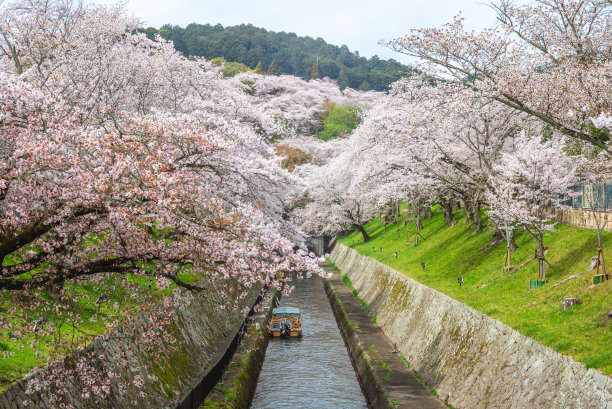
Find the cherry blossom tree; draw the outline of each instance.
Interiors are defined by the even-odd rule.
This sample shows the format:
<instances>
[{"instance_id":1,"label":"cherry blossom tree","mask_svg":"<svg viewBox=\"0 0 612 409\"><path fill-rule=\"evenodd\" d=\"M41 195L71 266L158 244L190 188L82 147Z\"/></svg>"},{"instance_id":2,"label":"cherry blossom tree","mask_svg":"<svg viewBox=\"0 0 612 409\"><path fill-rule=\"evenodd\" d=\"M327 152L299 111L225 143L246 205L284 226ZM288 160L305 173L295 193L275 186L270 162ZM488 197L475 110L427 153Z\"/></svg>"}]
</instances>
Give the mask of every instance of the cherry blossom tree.
<instances>
[{"instance_id":1,"label":"cherry blossom tree","mask_svg":"<svg viewBox=\"0 0 612 409\"><path fill-rule=\"evenodd\" d=\"M370 239L363 223L384 211L390 206L394 207L397 221L399 202L410 197L412 204L420 203L431 190L432 183L418 185L424 180L416 170L420 165L412 159L410 148L400 136L408 129L405 125L406 113L402 108L403 101L387 97L365 114L363 122L350 137L327 143L332 145L331 153L324 151L329 157L327 161L300 168L299 171L305 180L307 204L296 212L298 220L302 222L303 227L312 231L324 231L328 233L336 233L352 226L360 231L365 241ZM317 150L313 149L313 155L317 156Z\"/></svg>"},{"instance_id":2,"label":"cherry blossom tree","mask_svg":"<svg viewBox=\"0 0 612 409\"><path fill-rule=\"evenodd\" d=\"M290 137L300 135L309 135L314 136L322 129L320 116L325 109L324 102L332 102L338 105L349 105L356 106L363 110L368 110L381 98L382 93L373 91L361 92L350 89L340 90L334 81L327 79L306 81L290 75L272 76L260 75L252 73L243 73L235 77L233 81L254 97L257 105L265 112L272 117L281 130L279 134L283 137Z\"/></svg>"},{"instance_id":3,"label":"cherry blossom tree","mask_svg":"<svg viewBox=\"0 0 612 409\"><path fill-rule=\"evenodd\" d=\"M536 118L551 129L579 141L583 141L609 151L610 131L593 129L588 119L610 111L610 71L612 67L610 19L611 3L605 0L535 0L526 4L500 0L491 6L497 11L498 26L478 33L466 31L463 26L463 19L459 16L442 28L413 29L410 34L385 43L392 49L421 59L429 75L478 92L507 106Z\"/></svg>"},{"instance_id":4,"label":"cherry blossom tree","mask_svg":"<svg viewBox=\"0 0 612 409\"><path fill-rule=\"evenodd\" d=\"M544 235L554 229L555 209L563 208L565 199L572 196L572 187L576 182L576 161L567 155L564 149L566 142L558 135L543 143L538 136L522 132L514 141L514 150L505 152L498 163L494 165L496 172L492 184L492 189L487 196L490 206L489 213L493 218L509 223L518 223L538 244L536 255L539 261L539 277L545 280L545 256Z\"/></svg>"},{"instance_id":5,"label":"cherry blossom tree","mask_svg":"<svg viewBox=\"0 0 612 409\"><path fill-rule=\"evenodd\" d=\"M349 167L356 165L350 161L349 153L342 153L325 166L305 165L297 170L304 180L306 188L300 197L294 213L295 219L305 231L309 233L333 235L352 227L358 229L362 234L364 242L368 241L370 238L364 226L375 214L375 204L351 188L352 179Z\"/></svg>"},{"instance_id":6,"label":"cherry blossom tree","mask_svg":"<svg viewBox=\"0 0 612 409\"><path fill-rule=\"evenodd\" d=\"M372 111L380 111L379 117L370 116L366 121L374 121L367 133L377 136L378 144L389 148L385 156L394 158L396 169L403 168L428 180L420 189L428 192L431 199L442 204L447 222L452 218L451 200L462 200L476 229L481 229L480 207L488 187L488 182L493 170L493 165L498 159L508 139L512 139L519 128L533 126L526 116L471 91L444 84L432 86L422 79L415 78L396 82L390 95L380 107ZM425 188L427 184L435 187L435 189ZM374 155L378 158L383 155Z\"/></svg>"},{"instance_id":7,"label":"cherry blossom tree","mask_svg":"<svg viewBox=\"0 0 612 409\"><path fill-rule=\"evenodd\" d=\"M182 58L167 41L152 41L136 31L140 24L120 7L83 6L63 0L33 0L12 2L1 10L0 29L0 148L0 293L13 303L26 297L32 308L8 311L20 314L19 319L1 321L0 329L18 333L24 339L58 331L67 319L77 327L83 320L69 309L61 322L45 324L43 318L80 298L76 286L95 281L103 290L108 280L129 290L144 303L153 302L152 289L166 290L170 285L197 293L216 292L222 305L230 307L255 287L278 285L285 272L295 271L301 274L323 273L314 258L294 248L303 244L304 234L286 216L290 203L288 197L299 190L300 181L279 166L279 160L261 137L261 132L275 132L277 125L245 91L230 80L223 79L207 61ZM149 279L149 288L144 287L124 277L141 277ZM54 308L43 298L43 290L57 303ZM185 273L201 279L196 283L184 280ZM113 313L108 325L118 324Z\"/></svg>"}]
</instances>

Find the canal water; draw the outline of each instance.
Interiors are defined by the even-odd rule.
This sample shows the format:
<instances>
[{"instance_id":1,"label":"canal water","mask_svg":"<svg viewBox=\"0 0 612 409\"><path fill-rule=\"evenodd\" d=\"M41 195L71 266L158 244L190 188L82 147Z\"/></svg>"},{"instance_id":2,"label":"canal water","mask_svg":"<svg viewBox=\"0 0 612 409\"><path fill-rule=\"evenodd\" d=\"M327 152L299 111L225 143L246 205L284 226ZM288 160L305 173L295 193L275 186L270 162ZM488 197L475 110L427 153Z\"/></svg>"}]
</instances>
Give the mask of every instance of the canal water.
<instances>
[{"instance_id":1,"label":"canal water","mask_svg":"<svg viewBox=\"0 0 612 409\"><path fill-rule=\"evenodd\" d=\"M314 275L312 278L293 282L296 287L291 296L281 298L281 306L293 306L301 309L302 315L303 336L298 339L284 339L272 338L269 343L251 409L279 409L283 408L302 409L325 409L329 408L348 409L367 409L367 404L361 390L341 335L338 328L320 278Z\"/></svg>"}]
</instances>

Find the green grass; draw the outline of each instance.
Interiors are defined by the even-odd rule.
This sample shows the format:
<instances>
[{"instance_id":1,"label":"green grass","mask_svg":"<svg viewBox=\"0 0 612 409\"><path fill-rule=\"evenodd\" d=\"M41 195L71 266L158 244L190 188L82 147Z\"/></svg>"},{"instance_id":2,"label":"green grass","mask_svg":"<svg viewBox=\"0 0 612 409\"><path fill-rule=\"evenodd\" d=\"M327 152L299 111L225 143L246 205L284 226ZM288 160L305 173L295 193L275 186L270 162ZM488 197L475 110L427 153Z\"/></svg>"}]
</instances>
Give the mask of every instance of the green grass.
<instances>
[{"instance_id":1,"label":"green grass","mask_svg":"<svg viewBox=\"0 0 612 409\"><path fill-rule=\"evenodd\" d=\"M161 291L157 289L154 278L150 289L151 277L131 275L123 276L110 276L102 283L84 282L76 286L74 293L77 303L59 303L49 298L46 290L37 289L17 293L3 292L0 296L0 320L10 320L13 330L4 332L0 326L0 392L4 391L10 384L24 376L35 367L44 366L73 352L79 346L87 344L99 336L109 331L108 322L120 322L147 309L151 302L159 302L177 288L173 283L169 289ZM48 321L43 328L53 325L57 330L50 334L46 334L42 331L36 335L25 333L19 328L30 327L40 316L45 316ZM180 278L187 282L197 281L198 277L185 271ZM73 295L73 285L69 282L64 285L63 294ZM109 298L98 307L95 303L100 293L104 293ZM37 344L35 349L30 347L30 343ZM32 307L42 301L37 308Z\"/></svg>"},{"instance_id":2,"label":"green grass","mask_svg":"<svg viewBox=\"0 0 612 409\"><path fill-rule=\"evenodd\" d=\"M547 258L557 271L547 267L547 284L534 290L529 290L529 280L538 278L537 262L533 261L513 275L508 277L502 271L506 249L504 242L482 254L478 251L492 241L491 230L485 230L474 235L469 223L463 225L464 217L460 212L456 217L458 222L452 227L443 225L443 215L435 211L433 219L425 221L418 247L414 247L414 223L411 227L411 242L406 244L406 227L401 226L399 240L396 234L396 227L388 225L386 234L379 220L375 219L365 226L372 239L363 246L357 242L363 240L359 231L339 239L340 242L382 262L416 280L474 308L496 319L552 348L608 375L612 375L612 322L607 322L607 313L612 307L612 280L595 286L591 286L592 272L586 272L592 256L596 254L597 242L596 231L557 224L556 231L545 236L544 244L550 248ZM518 231L516 240L519 247L512 255L515 266L532 257L537 244L526 234ZM576 296L582 303L561 312L561 302L564 298ZM612 260L612 233L604 232L604 253ZM575 273L581 276L553 289L554 284ZM459 274L466 283L460 289L457 280ZM428 265L425 271L421 267L422 261ZM607 269L612 270L612 263Z\"/></svg>"},{"instance_id":3,"label":"green grass","mask_svg":"<svg viewBox=\"0 0 612 409\"><path fill-rule=\"evenodd\" d=\"M110 274L95 281L79 280L75 286L72 282L65 282L62 292L62 301L51 300L46 290L40 289L0 292L0 393L13 382L21 378L34 368L44 366L74 352L77 347L85 345L125 320L149 309L151 305L170 295L179 287L173 283L165 290L158 289L154 275L118 275ZM32 251L37 252L42 251L41 247L26 246L19 251L4 257L1 266L10 266L21 262L20 254ZM188 264L177 273L178 278L189 285L204 277L204 273L196 273L192 271L192 265ZM93 250L106 238L105 233L87 235L84 246ZM170 228L160 228L156 223L152 228L154 234L153 241L164 239L166 233L172 232ZM20 278L28 279L49 266L46 262L36 268L20 275ZM34 335L30 331L35 321L44 316L49 321ZM154 262L140 262L136 264L143 270L154 273L156 268ZM108 298L97 307L96 301L102 292ZM173 241L167 238L167 242Z\"/></svg>"}]
</instances>

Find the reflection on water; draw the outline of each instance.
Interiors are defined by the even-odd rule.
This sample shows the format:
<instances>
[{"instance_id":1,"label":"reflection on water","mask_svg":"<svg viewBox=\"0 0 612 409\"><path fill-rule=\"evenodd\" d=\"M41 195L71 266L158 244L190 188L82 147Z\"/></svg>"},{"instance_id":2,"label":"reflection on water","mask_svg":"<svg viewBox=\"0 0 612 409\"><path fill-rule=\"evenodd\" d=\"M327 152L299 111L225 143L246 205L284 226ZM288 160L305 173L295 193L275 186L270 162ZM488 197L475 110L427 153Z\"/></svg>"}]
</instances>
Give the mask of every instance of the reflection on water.
<instances>
[{"instance_id":1,"label":"reflection on water","mask_svg":"<svg viewBox=\"0 0 612 409\"><path fill-rule=\"evenodd\" d=\"M282 298L281 305L299 307L302 311L303 336L298 339L271 339L267 349L266 356L251 409L278 409L282 408L303 409L325 409L329 408L354 409L365 409L367 405L358 383L355 373L323 288L321 280L317 277L295 282L296 289L290 296Z\"/></svg>"}]
</instances>

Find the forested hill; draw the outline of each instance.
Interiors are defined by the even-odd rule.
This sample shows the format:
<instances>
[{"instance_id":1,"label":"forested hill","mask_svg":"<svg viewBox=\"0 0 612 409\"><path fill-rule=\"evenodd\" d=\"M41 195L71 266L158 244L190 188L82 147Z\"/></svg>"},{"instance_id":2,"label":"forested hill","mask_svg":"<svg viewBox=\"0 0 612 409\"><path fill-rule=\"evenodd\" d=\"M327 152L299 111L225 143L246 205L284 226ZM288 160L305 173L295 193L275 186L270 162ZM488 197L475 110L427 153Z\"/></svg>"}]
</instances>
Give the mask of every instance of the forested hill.
<instances>
[{"instance_id":1,"label":"forested hill","mask_svg":"<svg viewBox=\"0 0 612 409\"><path fill-rule=\"evenodd\" d=\"M261 62L263 70L267 70L272 62L276 61L281 72L310 80L318 55L318 76L336 79L341 88L349 87L357 89L385 91L391 83L412 73L412 69L394 60L382 60L376 56L369 59L359 56L359 52L351 52L345 44L340 47L329 44L321 38L299 37L294 33L274 32L249 25L225 27L219 24L215 25L190 24L185 28L167 25L159 29L149 27L145 31L151 39L157 32L164 38L173 41L176 49L187 56L200 56L208 59L223 57L228 61L242 63L253 69Z\"/></svg>"}]
</instances>

